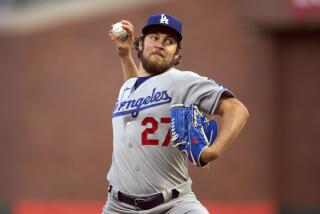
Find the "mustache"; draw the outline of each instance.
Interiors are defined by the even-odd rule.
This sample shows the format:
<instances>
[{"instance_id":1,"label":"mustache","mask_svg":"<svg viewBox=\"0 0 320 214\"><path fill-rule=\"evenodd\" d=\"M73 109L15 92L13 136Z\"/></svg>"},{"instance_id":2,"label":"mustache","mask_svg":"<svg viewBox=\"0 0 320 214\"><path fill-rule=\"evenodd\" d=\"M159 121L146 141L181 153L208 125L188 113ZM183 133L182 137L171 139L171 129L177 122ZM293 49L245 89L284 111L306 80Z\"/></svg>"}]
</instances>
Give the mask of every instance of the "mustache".
<instances>
[{"instance_id":1,"label":"mustache","mask_svg":"<svg viewBox=\"0 0 320 214\"><path fill-rule=\"evenodd\" d=\"M164 58L165 57L164 54L160 51L155 51L150 55L158 55Z\"/></svg>"}]
</instances>

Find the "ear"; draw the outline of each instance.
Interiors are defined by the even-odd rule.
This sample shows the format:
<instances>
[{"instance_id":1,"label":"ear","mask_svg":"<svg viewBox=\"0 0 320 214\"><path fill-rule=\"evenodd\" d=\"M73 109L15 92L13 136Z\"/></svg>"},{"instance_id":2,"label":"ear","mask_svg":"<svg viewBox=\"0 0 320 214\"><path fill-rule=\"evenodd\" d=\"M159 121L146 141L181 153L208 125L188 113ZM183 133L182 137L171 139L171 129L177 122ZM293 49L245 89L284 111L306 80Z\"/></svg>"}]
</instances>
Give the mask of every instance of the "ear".
<instances>
[{"instance_id":1,"label":"ear","mask_svg":"<svg viewBox=\"0 0 320 214\"><path fill-rule=\"evenodd\" d=\"M141 51L143 51L143 48L144 44L142 40L138 42L140 43L139 44L138 49Z\"/></svg>"},{"instance_id":2,"label":"ear","mask_svg":"<svg viewBox=\"0 0 320 214\"><path fill-rule=\"evenodd\" d=\"M180 53L181 53L181 49L177 50L173 58L173 61L174 65L178 65L181 58Z\"/></svg>"},{"instance_id":3,"label":"ear","mask_svg":"<svg viewBox=\"0 0 320 214\"><path fill-rule=\"evenodd\" d=\"M174 59L177 60L178 59L181 52L181 48L180 50L177 50L174 56Z\"/></svg>"}]
</instances>

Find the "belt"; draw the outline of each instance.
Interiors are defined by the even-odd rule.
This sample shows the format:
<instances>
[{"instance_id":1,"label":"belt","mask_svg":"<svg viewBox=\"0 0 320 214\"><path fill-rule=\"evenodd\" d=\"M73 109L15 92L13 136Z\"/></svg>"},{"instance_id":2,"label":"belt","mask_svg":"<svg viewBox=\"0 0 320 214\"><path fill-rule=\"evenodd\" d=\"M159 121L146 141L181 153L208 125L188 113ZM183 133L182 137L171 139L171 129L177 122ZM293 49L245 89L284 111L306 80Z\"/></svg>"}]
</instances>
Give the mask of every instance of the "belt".
<instances>
[{"instance_id":1,"label":"belt","mask_svg":"<svg viewBox=\"0 0 320 214\"><path fill-rule=\"evenodd\" d=\"M118 199L119 201L133 206L140 209L145 210L151 209L155 207L164 203L165 201L164 197L162 193L159 193L148 196L145 197L141 196L136 197L136 196L129 195L125 193L119 191L117 192L118 196ZM175 189L172 189L171 192L171 197L169 200L176 198L179 196L179 191ZM114 186L110 185L108 192L111 193L111 191L113 187Z\"/></svg>"}]
</instances>

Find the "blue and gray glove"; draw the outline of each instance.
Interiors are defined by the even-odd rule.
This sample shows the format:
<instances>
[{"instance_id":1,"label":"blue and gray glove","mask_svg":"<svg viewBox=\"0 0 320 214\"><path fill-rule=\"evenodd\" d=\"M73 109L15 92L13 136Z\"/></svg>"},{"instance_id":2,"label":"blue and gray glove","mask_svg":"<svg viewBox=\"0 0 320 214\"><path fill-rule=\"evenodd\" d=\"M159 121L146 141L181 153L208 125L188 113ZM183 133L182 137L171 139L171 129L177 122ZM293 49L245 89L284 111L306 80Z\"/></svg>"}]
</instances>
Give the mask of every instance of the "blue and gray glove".
<instances>
[{"instance_id":1,"label":"blue and gray glove","mask_svg":"<svg viewBox=\"0 0 320 214\"><path fill-rule=\"evenodd\" d=\"M188 106L181 104L177 104L172 106L171 111L171 142L173 146L178 148L181 152L185 153L190 161L194 164L198 166L204 167L205 166L200 160L201 155L205 148L211 145L214 141L217 135L217 123L213 120L209 120L204 116L201 113L195 105Z\"/></svg>"}]
</instances>

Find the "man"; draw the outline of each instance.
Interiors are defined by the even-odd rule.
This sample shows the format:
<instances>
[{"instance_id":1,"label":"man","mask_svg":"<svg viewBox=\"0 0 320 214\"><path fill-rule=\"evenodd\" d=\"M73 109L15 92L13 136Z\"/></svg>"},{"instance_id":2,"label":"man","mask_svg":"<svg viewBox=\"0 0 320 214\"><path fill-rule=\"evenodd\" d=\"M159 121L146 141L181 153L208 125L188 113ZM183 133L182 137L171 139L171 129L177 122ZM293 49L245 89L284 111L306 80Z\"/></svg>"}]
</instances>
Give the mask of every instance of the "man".
<instances>
[{"instance_id":1,"label":"man","mask_svg":"<svg viewBox=\"0 0 320 214\"><path fill-rule=\"evenodd\" d=\"M207 209L197 200L191 188L191 180L188 174L188 158L176 148L170 144L170 109L173 104L195 105L211 119L218 114L221 118L219 132L213 144L204 150L200 157L204 165L218 158L225 147L234 141L245 124L248 117L248 112L244 105L234 97L230 91L212 80L189 71L180 71L172 67L180 62L181 58L182 24L177 18L167 14L158 14L150 16L142 31L143 35L136 40L135 44L140 62L139 70L136 67L131 56L131 47L133 43L133 25L127 21L122 21L124 29L128 31L128 38L124 41L119 40L110 31L109 35L114 42L122 64L125 82L121 88L115 107L112 120L113 124L113 159L108 178L110 184L108 199L103 211L105 213L165 213L169 214L176 213L208 213Z\"/></svg>"}]
</instances>

